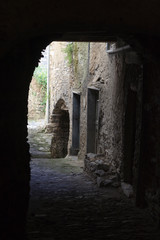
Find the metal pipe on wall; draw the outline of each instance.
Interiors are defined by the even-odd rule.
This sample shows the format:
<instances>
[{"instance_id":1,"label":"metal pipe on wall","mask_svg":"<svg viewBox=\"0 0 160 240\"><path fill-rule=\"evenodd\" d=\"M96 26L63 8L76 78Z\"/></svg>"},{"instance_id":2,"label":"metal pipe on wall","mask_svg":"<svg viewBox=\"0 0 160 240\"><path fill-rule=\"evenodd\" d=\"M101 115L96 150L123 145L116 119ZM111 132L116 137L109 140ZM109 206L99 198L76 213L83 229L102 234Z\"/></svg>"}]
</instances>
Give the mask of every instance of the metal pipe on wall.
<instances>
[{"instance_id":1,"label":"metal pipe on wall","mask_svg":"<svg viewBox=\"0 0 160 240\"><path fill-rule=\"evenodd\" d=\"M112 54L117 53L122 51L127 50L131 48L130 45L126 45L126 46L118 48L114 50L107 50L107 53Z\"/></svg>"}]
</instances>

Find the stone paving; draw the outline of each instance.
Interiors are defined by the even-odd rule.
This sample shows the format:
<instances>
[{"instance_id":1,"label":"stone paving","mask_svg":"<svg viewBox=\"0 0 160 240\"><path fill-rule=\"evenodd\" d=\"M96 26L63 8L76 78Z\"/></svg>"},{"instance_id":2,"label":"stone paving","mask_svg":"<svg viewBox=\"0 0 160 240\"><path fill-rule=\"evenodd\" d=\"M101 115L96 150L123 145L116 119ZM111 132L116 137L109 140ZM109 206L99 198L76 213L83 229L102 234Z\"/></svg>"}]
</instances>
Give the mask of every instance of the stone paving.
<instances>
[{"instance_id":1,"label":"stone paving","mask_svg":"<svg viewBox=\"0 0 160 240\"><path fill-rule=\"evenodd\" d=\"M51 134L47 134L39 128L29 126L29 142L31 147L30 151L32 156L31 165L31 193L30 204L28 216L27 231L28 240L33 240L37 239L42 240L111 240L156 240L160 239L160 235L154 226L152 221L147 211L135 208L132 200L125 197L119 188L108 187L102 188L98 188L83 171L83 162L76 159L77 158L54 159L50 158L49 150L49 146L51 138Z\"/></svg>"}]
</instances>

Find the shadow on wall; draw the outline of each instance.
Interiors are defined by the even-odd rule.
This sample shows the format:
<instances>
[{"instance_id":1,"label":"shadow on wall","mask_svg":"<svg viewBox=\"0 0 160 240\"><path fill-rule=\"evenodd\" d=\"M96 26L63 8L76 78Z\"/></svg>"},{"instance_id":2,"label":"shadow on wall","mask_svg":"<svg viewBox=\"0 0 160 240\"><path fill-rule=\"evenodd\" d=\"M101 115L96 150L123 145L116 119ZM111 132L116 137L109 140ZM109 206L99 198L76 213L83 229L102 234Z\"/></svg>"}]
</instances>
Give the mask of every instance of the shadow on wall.
<instances>
[{"instance_id":1,"label":"shadow on wall","mask_svg":"<svg viewBox=\"0 0 160 240\"><path fill-rule=\"evenodd\" d=\"M67 108L63 99L60 99L55 106L54 110L53 111L52 117L53 131L53 135L51 143L51 156L54 158L65 158L68 152L68 148L69 130L69 113Z\"/></svg>"}]
</instances>

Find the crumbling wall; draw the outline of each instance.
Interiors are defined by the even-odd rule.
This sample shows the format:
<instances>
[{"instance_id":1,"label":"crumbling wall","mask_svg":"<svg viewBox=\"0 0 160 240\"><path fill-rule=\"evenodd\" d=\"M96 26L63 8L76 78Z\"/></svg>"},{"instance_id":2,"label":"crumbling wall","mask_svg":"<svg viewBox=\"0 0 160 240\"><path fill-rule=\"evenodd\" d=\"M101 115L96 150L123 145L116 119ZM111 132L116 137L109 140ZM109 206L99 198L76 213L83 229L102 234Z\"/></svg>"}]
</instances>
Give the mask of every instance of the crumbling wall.
<instances>
[{"instance_id":1,"label":"crumbling wall","mask_svg":"<svg viewBox=\"0 0 160 240\"><path fill-rule=\"evenodd\" d=\"M54 158L65 158L68 152L68 148L69 130L69 115L68 110L63 99L60 99L57 103L53 111L52 117L52 121L53 135L51 143L51 156Z\"/></svg>"}]
</instances>

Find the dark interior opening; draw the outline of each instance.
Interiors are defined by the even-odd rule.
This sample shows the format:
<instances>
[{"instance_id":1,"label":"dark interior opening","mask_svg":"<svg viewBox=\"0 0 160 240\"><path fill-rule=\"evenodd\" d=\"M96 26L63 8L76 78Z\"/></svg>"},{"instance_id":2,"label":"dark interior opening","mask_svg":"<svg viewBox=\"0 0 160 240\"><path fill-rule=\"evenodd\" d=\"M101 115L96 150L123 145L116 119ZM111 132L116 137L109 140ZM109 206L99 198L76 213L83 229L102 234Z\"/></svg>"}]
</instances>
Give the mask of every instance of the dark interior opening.
<instances>
[{"instance_id":1,"label":"dark interior opening","mask_svg":"<svg viewBox=\"0 0 160 240\"><path fill-rule=\"evenodd\" d=\"M87 117L87 153L96 153L97 151L97 143L98 125L98 107L99 91L95 89L88 89L88 100Z\"/></svg>"},{"instance_id":2,"label":"dark interior opening","mask_svg":"<svg viewBox=\"0 0 160 240\"><path fill-rule=\"evenodd\" d=\"M127 101L125 119L125 123L124 142L124 180L127 184L128 183L132 184L133 176L133 165L135 146L135 142L136 124L136 108L137 94L136 92L129 89L127 97Z\"/></svg>"},{"instance_id":3,"label":"dark interior opening","mask_svg":"<svg viewBox=\"0 0 160 240\"><path fill-rule=\"evenodd\" d=\"M72 146L70 152L71 155L77 155L79 150L80 127L80 95L76 93L73 93L73 107L72 124L73 124L72 127Z\"/></svg>"}]
</instances>

